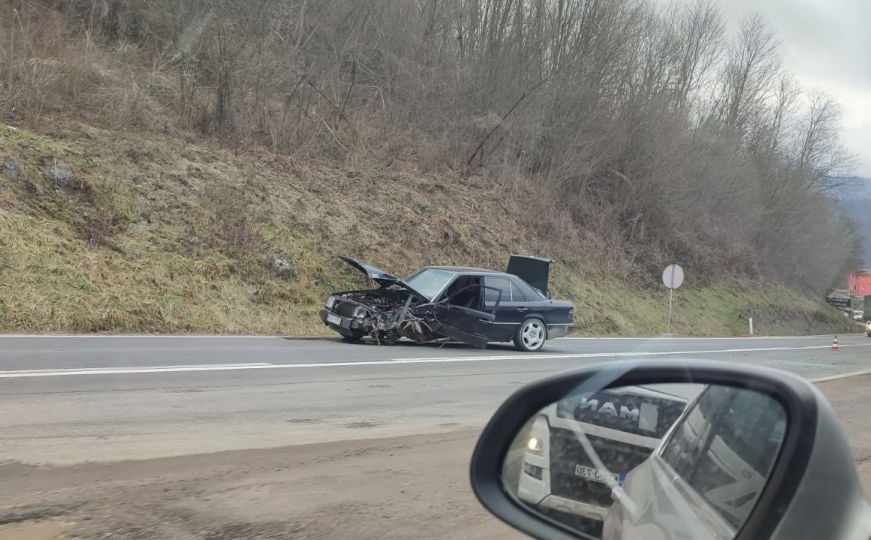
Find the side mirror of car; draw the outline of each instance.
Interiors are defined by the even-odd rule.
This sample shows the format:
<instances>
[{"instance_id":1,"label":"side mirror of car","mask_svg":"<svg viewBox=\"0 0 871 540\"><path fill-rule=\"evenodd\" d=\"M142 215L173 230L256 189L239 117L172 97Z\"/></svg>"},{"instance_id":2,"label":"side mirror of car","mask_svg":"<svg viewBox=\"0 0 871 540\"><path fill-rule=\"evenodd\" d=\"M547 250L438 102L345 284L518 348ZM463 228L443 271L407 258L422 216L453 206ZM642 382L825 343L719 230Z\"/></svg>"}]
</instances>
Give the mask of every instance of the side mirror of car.
<instances>
[{"instance_id":1,"label":"side mirror of car","mask_svg":"<svg viewBox=\"0 0 871 540\"><path fill-rule=\"evenodd\" d=\"M535 382L516 391L497 411L480 436L471 463L471 483L478 500L493 514L518 529L537 538L781 538L871 538L871 510L864 499L852 455L840 425L827 401L814 386L790 373L705 361L628 361L590 367Z\"/></svg>"}]
</instances>

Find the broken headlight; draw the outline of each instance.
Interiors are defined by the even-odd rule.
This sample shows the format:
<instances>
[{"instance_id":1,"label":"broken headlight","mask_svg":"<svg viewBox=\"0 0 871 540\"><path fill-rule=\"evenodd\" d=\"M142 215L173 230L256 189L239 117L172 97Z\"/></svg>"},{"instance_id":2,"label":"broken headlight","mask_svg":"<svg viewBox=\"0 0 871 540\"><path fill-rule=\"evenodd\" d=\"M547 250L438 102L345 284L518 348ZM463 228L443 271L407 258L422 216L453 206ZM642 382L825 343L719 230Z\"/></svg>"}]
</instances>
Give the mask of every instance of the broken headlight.
<instances>
[{"instance_id":1,"label":"broken headlight","mask_svg":"<svg viewBox=\"0 0 871 540\"><path fill-rule=\"evenodd\" d=\"M365 316L367 309L363 306L357 306L354 310L352 315L354 318L361 319Z\"/></svg>"},{"instance_id":2,"label":"broken headlight","mask_svg":"<svg viewBox=\"0 0 871 540\"><path fill-rule=\"evenodd\" d=\"M337 300L335 296L329 296L327 300L326 301L326 308L331 310L333 307L336 301Z\"/></svg>"}]
</instances>

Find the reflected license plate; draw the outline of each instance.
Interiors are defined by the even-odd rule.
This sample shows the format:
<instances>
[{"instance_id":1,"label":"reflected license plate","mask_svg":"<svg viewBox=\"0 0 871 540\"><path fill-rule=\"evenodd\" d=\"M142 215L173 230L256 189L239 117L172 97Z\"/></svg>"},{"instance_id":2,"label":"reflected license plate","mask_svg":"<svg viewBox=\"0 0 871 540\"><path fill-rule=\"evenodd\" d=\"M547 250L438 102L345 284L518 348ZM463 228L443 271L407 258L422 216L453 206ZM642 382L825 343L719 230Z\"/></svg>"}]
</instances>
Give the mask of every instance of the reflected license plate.
<instances>
[{"instance_id":1,"label":"reflected license plate","mask_svg":"<svg viewBox=\"0 0 871 540\"><path fill-rule=\"evenodd\" d=\"M595 468L583 466L576 464L574 470L574 475L583 478L600 483L606 484L608 483L606 479L608 475ZM625 479L625 474L612 474L612 476L619 486L622 486Z\"/></svg>"},{"instance_id":2,"label":"reflected license plate","mask_svg":"<svg viewBox=\"0 0 871 540\"><path fill-rule=\"evenodd\" d=\"M341 325L342 321L341 317L338 316L330 313L329 312L326 316L326 318L327 322L338 325Z\"/></svg>"}]
</instances>

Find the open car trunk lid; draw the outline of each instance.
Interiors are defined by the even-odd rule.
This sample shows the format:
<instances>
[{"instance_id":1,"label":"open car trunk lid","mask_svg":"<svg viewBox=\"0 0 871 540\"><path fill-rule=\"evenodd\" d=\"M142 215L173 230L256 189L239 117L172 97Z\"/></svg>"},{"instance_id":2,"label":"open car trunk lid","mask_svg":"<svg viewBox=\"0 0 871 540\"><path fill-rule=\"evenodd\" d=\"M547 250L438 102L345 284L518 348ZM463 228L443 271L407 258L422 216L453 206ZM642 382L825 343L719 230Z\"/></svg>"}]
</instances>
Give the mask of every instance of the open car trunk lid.
<instances>
[{"instance_id":1,"label":"open car trunk lid","mask_svg":"<svg viewBox=\"0 0 871 540\"><path fill-rule=\"evenodd\" d=\"M514 275L522 279L540 291L546 296L548 295L549 268L551 260L532 256L511 255L508 262L506 273Z\"/></svg>"},{"instance_id":2,"label":"open car trunk lid","mask_svg":"<svg viewBox=\"0 0 871 540\"><path fill-rule=\"evenodd\" d=\"M398 285L404 288L421 299L427 300L425 296L415 290L401 279L379 268L364 262L344 256L339 257L348 264L379 284L383 287L387 287L393 285Z\"/></svg>"}]
</instances>

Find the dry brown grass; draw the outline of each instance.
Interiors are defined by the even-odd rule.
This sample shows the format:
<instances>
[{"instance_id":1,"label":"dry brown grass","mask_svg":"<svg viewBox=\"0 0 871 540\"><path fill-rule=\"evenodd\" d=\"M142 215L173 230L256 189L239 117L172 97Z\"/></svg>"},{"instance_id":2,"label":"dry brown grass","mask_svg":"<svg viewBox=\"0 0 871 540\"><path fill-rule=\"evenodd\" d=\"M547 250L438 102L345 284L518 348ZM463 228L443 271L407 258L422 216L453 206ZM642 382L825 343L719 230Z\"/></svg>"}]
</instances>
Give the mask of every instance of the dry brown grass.
<instances>
[{"instance_id":1,"label":"dry brown grass","mask_svg":"<svg viewBox=\"0 0 871 540\"><path fill-rule=\"evenodd\" d=\"M403 274L429 263L476 265L501 268L510 252L530 253L555 257L553 293L574 300L581 333L657 334L662 331L662 295L655 289L641 288L598 265L596 243L588 243L582 230L570 227L562 212L528 212L537 187L505 171L503 189L492 177L423 173L409 167L388 169L358 162L355 167L297 162L265 153L238 157L211 145L186 143L170 137L124 133L74 125L51 136L0 127L0 157L17 159L23 166L24 178L14 181L0 175L0 327L5 331L146 332L208 332L304 334L324 332L316 313L328 292L365 284L335 256L352 255ZM679 294L676 327L681 333L707 335L743 332L746 313L757 313L761 332L793 332L846 327L829 311L791 291L735 283L699 287L692 276L687 288ZM86 188L79 192L49 185L42 176L45 163L54 158L70 164ZM287 257L297 274L291 279L277 278L270 267L275 256ZM27 190L27 179L45 186L43 196Z\"/></svg>"}]
</instances>

